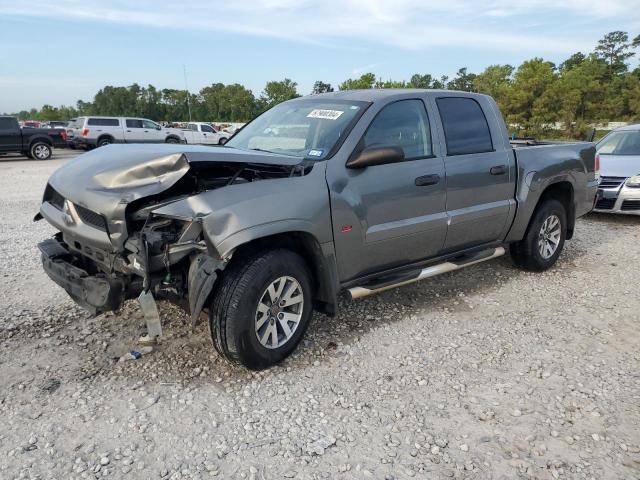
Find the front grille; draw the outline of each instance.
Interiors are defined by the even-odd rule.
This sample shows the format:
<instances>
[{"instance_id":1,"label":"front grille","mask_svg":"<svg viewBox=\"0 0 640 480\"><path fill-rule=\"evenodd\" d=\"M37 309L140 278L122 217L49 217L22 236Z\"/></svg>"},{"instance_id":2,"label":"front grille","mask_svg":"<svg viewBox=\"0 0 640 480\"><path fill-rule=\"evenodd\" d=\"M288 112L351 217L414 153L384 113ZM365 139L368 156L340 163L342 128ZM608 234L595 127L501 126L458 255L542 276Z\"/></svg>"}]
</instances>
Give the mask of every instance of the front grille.
<instances>
[{"instance_id":1,"label":"front grille","mask_svg":"<svg viewBox=\"0 0 640 480\"><path fill-rule=\"evenodd\" d=\"M106 223L104 217L97 213L91 210L85 208L79 205L75 204L75 208L81 220L86 224L103 231L106 231Z\"/></svg>"},{"instance_id":2,"label":"front grille","mask_svg":"<svg viewBox=\"0 0 640 480\"><path fill-rule=\"evenodd\" d=\"M624 200L621 206L620 210L624 211L635 210L640 210L640 200Z\"/></svg>"},{"instance_id":3,"label":"front grille","mask_svg":"<svg viewBox=\"0 0 640 480\"><path fill-rule=\"evenodd\" d=\"M615 198L602 198L597 201L595 208L597 209L604 210L609 210L613 208L615 204L616 200Z\"/></svg>"},{"instance_id":4,"label":"front grille","mask_svg":"<svg viewBox=\"0 0 640 480\"><path fill-rule=\"evenodd\" d=\"M602 188L618 188L626 179L626 177L601 177L600 180L599 187Z\"/></svg>"}]
</instances>

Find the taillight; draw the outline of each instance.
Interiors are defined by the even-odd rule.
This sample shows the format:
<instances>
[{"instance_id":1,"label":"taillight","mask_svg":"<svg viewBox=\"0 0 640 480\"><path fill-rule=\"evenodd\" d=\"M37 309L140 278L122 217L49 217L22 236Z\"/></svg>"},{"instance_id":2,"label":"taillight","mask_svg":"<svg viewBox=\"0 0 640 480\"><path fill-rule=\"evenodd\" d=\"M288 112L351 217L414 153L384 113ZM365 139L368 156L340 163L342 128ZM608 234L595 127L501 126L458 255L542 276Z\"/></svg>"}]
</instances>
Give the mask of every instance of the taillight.
<instances>
[{"instance_id":1,"label":"taillight","mask_svg":"<svg viewBox=\"0 0 640 480\"><path fill-rule=\"evenodd\" d=\"M64 129L62 132L61 130L61 137L63 141L67 141L67 133Z\"/></svg>"},{"instance_id":2,"label":"taillight","mask_svg":"<svg viewBox=\"0 0 640 480\"><path fill-rule=\"evenodd\" d=\"M84 128L86 129L83 129L82 134L83 137L88 137L89 133L89 129L88 128Z\"/></svg>"},{"instance_id":3,"label":"taillight","mask_svg":"<svg viewBox=\"0 0 640 480\"><path fill-rule=\"evenodd\" d=\"M598 179L600 178L600 158L599 154L596 154L595 159L595 169L594 167L595 178Z\"/></svg>"}]
</instances>

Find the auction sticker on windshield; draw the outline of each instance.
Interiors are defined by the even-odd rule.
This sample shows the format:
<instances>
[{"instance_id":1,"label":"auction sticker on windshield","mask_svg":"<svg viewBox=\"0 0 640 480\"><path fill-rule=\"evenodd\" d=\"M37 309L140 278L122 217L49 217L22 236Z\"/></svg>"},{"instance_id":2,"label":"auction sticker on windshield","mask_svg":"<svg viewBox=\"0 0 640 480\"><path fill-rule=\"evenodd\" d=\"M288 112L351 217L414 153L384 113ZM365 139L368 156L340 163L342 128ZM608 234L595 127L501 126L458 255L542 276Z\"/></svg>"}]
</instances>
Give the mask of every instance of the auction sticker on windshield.
<instances>
[{"instance_id":1,"label":"auction sticker on windshield","mask_svg":"<svg viewBox=\"0 0 640 480\"><path fill-rule=\"evenodd\" d=\"M342 111L334 110L318 109L314 109L306 116L309 118L315 118L322 119L335 120L339 118L344 112Z\"/></svg>"}]
</instances>

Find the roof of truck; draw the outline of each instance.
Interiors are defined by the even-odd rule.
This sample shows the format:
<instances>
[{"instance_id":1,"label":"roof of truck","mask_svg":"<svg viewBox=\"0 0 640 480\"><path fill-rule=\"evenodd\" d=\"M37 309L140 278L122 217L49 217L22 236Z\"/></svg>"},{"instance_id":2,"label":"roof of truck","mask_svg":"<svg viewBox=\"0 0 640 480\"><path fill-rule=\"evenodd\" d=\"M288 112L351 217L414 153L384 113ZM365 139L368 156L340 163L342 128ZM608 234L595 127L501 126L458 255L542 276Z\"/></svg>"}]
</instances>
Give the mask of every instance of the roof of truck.
<instances>
[{"instance_id":1,"label":"roof of truck","mask_svg":"<svg viewBox=\"0 0 640 480\"><path fill-rule=\"evenodd\" d=\"M299 97L300 99L321 98L360 101L374 102L378 100L396 96L402 96L412 94L423 94L427 93L431 95L442 95L455 96L459 95L470 96L484 96L481 94L450 90L428 89L399 89L393 88L389 89L383 88L378 89L370 89L346 90L312 95L303 97Z\"/></svg>"}]
</instances>

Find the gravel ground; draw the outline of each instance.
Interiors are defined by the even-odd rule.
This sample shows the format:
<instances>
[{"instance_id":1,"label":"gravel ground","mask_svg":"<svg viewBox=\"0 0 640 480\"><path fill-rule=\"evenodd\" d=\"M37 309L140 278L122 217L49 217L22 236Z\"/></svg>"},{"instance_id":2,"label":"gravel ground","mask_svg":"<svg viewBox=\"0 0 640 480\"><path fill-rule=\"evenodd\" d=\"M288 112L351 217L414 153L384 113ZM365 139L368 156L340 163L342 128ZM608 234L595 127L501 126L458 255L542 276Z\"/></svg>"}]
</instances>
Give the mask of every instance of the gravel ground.
<instances>
[{"instance_id":1,"label":"gravel ground","mask_svg":"<svg viewBox=\"0 0 640 480\"><path fill-rule=\"evenodd\" d=\"M138 360L117 362L133 345L145 326L135 304L129 303L119 313L90 319L42 274L35 243L53 232L44 222L30 223L48 176L64 159L48 162L0 161L0 247L2 252L0 322L0 478L240 478L244 479L387 478L566 478L617 479L640 478L640 357L638 271L640 263L640 218L591 215L578 222L575 239L569 242L556 268L540 275L518 271L504 258L354 302L342 299L340 315L332 320L317 314L299 350L280 366L258 374L228 365L214 353L204 323L191 332L186 314L167 304L161 304L166 337L156 350Z\"/></svg>"}]
</instances>

